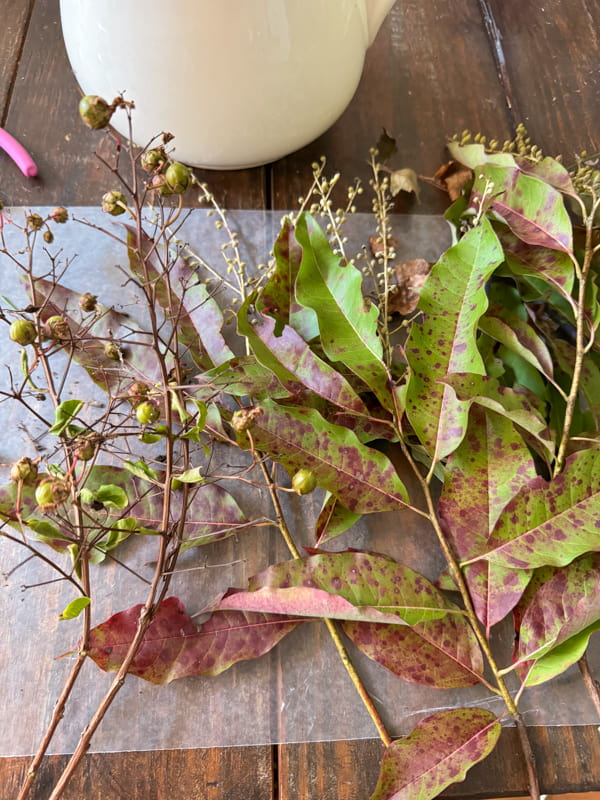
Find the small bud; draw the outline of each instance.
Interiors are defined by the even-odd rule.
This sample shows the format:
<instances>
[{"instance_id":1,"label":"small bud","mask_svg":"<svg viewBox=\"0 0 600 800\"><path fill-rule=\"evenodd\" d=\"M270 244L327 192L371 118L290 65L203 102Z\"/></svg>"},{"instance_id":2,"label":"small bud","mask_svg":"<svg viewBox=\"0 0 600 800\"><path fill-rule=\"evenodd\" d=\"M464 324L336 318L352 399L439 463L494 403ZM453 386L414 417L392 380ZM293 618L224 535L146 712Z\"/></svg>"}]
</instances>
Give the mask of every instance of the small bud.
<instances>
[{"instance_id":1,"label":"small bud","mask_svg":"<svg viewBox=\"0 0 600 800\"><path fill-rule=\"evenodd\" d=\"M31 344L36 340L37 334L35 325L30 321L22 319L17 319L11 323L9 330L9 337L18 344L24 346Z\"/></svg>"},{"instance_id":2,"label":"small bud","mask_svg":"<svg viewBox=\"0 0 600 800\"><path fill-rule=\"evenodd\" d=\"M161 149L152 149L144 152L140 158L140 166L147 172L152 172L161 168L167 160L165 152Z\"/></svg>"},{"instance_id":3,"label":"small bud","mask_svg":"<svg viewBox=\"0 0 600 800\"><path fill-rule=\"evenodd\" d=\"M79 301L79 306L82 311L87 312L91 312L96 310L97 306L97 297L90 293L85 293L80 296Z\"/></svg>"},{"instance_id":4,"label":"small bud","mask_svg":"<svg viewBox=\"0 0 600 800\"><path fill-rule=\"evenodd\" d=\"M10 471L10 480L16 483L22 482L25 485L34 485L37 479L38 471L37 465L28 457L23 457L12 465Z\"/></svg>"},{"instance_id":5,"label":"small bud","mask_svg":"<svg viewBox=\"0 0 600 800\"><path fill-rule=\"evenodd\" d=\"M44 225L44 221L42 217L37 213L33 213L26 216L26 222L27 226L30 230L37 231L41 229Z\"/></svg>"},{"instance_id":6,"label":"small bud","mask_svg":"<svg viewBox=\"0 0 600 800\"><path fill-rule=\"evenodd\" d=\"M47 319L44 327L44 331L47 337L56 341L63 341L71 338L71 333L69 325L66 319L62 316L58 315L54 315Z\"/></svg>"},{"instance_id":7,"label":"small bud","mask_svg":"<svg viewBox=\"0 0 600 800\"><path fill-rule=\"evenodd\" d=\"M44 241L48 244L51 244L54 240L54 236L52 232L48 229L44 231L43 236Z\"/></svg>"},{"instance_id":8,"label":"small bud","mask_svg":"<svg viewBox=\"0 0 600 800\"><path fill-rule=\"evenodd\" d=\"M313 472L308 469L299 469L294 475L292 479L292 487L295 492L300 495L311 493L316 488L317 484L316 478Z\"/></svg>"},{"instance_id":9,"label":"small bud","mask_svg":"<svg viewBox=\"0 0 600 800\"><path fill-rule=\"evenodd\" d=\"M151 424L159 419L160 413L158 407L151 401L145 400L136 407L135 411L138 422L143 425Z\"/></svg>"},{"instance_id":10,"label":"small bud","mask_svg":"<svg viewBox=\"0 0 600 800\"><path fill-rule=\"evenodd\" d=\"M188 188L191 178L191 173L188 167L179 162L173 162L167 169L165 173L165 179L168 186L174 193L181 194Z\"/></svg>"},{"instance_id":11,"label":"small bud","mask_svg":"<svg viewBox=\"0 0 600 800\"><path fill-rule=\"evenodd\" d=\"M93 129L101 129L107 126L112 116L113 110L103 98L95 95L87 95L82 97L79 103L79 113L81 118L87 126Z\"/></svg>"},{"instance_id":12,"label":"small bud","mask_svg":"<svg viewBox=\"0 0 600 800\"><path fill-rule=\"evenodd\" d=\"M102 198L102 210L110 215L117 216L124 213L126 209L126 200L123 194L118 191L111 191L104 194Z\"/></svg>"},{"instance_id":13,"label":"small bud","mask_svg":"<svg viewBox=\"0 0 600 800\"><path fill-rule=\"evenodd\" d=\"M106 342L104 345L104 355L111 360L116 361L120 361L122 356L121 350L117 345L112 342Z\"/></svg>"},{"instance_id":14,"label":"small bud","mask_svg":"<svg viewBox=\"0 0 600 800\"><path fill-rule=\"evenodd\" d=\"M46 478L37 487L35 491L35 498L36 502L42 511L47 511L55 509L58 505L64 502L69 496L69 487L65 480L58 478Z\"/></svg>"},{"instance_id":15,"label":"small bud","mask_svg":"<svg viewBox=\"0 0 600 800\"><path fill-rule=\"evenodd\" d=\"M67 222L68 218L68 211L63 207L55 207L50 214L50 217L54 222L62 224Z\"/></svg>"}]
</instances>

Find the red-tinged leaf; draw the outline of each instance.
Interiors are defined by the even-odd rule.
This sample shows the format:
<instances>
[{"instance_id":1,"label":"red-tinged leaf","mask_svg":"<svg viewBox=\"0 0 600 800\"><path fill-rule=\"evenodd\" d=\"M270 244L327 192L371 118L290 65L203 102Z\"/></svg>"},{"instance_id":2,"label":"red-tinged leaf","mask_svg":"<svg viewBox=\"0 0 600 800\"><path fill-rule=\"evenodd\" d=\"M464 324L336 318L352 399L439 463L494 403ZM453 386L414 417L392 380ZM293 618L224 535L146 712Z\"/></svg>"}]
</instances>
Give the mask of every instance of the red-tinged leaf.
<instances>
[{"instance_id":1,"label":"red-tinged leaf","mask_svg":"<svg viewBox=\"0 0 600 800\"><path fill-rule=\"evenodd\" d=\"M534 479L513 498L498 521L483 557L492 564L515 569L530 569L547 565L564 566L586 552L600 551L600 517L598 513L600 496L600 452L596 450L584 450L577 452L568 458L563 471L548 482L540 477Z\"/></svg>"},{"instance_id":2,"label":"red-tinged leaf","mask_svg":"<svg viewBox=\"0 0 600 800\"><path fill-rule=\"evenodd\" d=\"M205 283L199 282L190 267L180 259L178 263L179 268L176 273L185 289L182 300L183 307L187 311L182 316L188 316L193 330L184 326L184 337L181 336L181 323L177 321L178 338L180 345L188 347L190 339L194 346L197 335L203 348L211 363L217 366L228 362L234 355L225 340L222 333L224 322L223 314L217 302L208 289ZM206 358L196 350L190 353L200 368L206 364Z\"/></svg>"},{"instance_id":3,"label":"red-tinged leaf","mask_svg":"<svg viewBox=\"0 0 600 800\"><path fill-rule=\"evenodd\" d=\"M589 410L597 427L600 428L600 369L598 364L589 356L584 358L581 366L580 383L580 389L584 396ZM555 360L560 369L567 375L572 376L576 360L576 350L573 345L555 335L551 340L551 346Z\"/></svg>"},{"instance_id":4,"label":"red-tinged leaf","mask_svg":"<svg viewBox=\"0 0 600 800\"><path fill-rule=\"evenodd\" d=\"M298 333L288 325L282 325L279 333L276 332L276 321L270 317L257 316L256 324L251 324L248 318L247 304L243 304L238 316L238 331L246 337L257 359L277 376L285 388L292 391L298 383L330 402L348 411L367 415L368 411L363 402L343 376L314 353Z\"/></svg>"},{"instance_id":5,"label":"red-tinged leaf","mask_svg":"<svg viewBox=\"0 0 600 800\"><path fill-rule=\"evenodd\" d=\"M519 168L503 167L486 164L476 170L470 203L476 210L480 207L484 194L489 196L491 188L490 208L501 216L515 235L526 243L571 253L573 248L571 223L561 193L551 186L535 177L524 174Z\"/></svg>"},{"instance_id":6,"label":"red-tinged leaf","mask_svg":"<svg viewBox=\"0 0 600 800\"><path fill-rule=\"evenodd\" d=\"M154 684L166 684L177 678L202 675L209 676L217 675L237 662L257 658L272 649L283 637L300 624L301 620L288 620L279 616L238 612L213 612L207 621L197 627L185 611L182 602L173 596L163 601L147 631L128 672ZM109 672L117 671L122 664L136 631L142 608L141 604L116 614L90 631L89 654L100 669Z\"/></svg>"},{"instance_id":7,"label":"red-tinged leaf","mask_svg":"<svg viewBox=\"0 0 600 800\"><path fill-rule=\"evenodd\" d=\"M250 530L255 523L249 521L232 495L219 485L210 483L205 483L195 488L192 498L189 503L184 525L182 552L192 547L203 545L224 539L243 530ZM179 503L173 503L173 516L176 518L185 511L179 508Z\"/></svg>"},{"instance_id":8,"label":"red-tinged leaf","mask_svg":"<svg viewBox=\"0 0 600 800\"><path fill-rule=\"evenodd\" d=\"M517 425L538 443L538 448L550 455L554 455L554 443L544 415L545 406L534 394L523 387L513 388L502 386L497 379L484 375L457 373L438 379L442 382L452 387L460 401L466 403L476 403L506 417Z\"/></svg>"},{"instance_id":9,"label":"red-tinged leaf","mask_svg":"<svg viewBox=\"0 0 600 800\"><path fill-rule=\"evenodd\" d=\"M410 372L405 394L406 412L409 420L420 440L434 461L438 461L453 451L460 443L466 430L468 405L458 400L452 388L435 382L434 375L452 374L456 372L485 373L484 365L476 343L476 332L479 318L487 308L485 283L496 267L501 263L503 255L496 236L488 222L484 219L481 224L467 233L459 242L447 251L433 268L422 290L419 308L423 314L421 320L413 325L405 350L410 367Z\"/></svg>"},{"instance_id":10,"label":"red-tinged leaf","mask_svg":"<svg viewBox=\"0 0 600 800\"><path fill-rule=\"evenodd\" d=\"M483 658L473 630L465 617L448 615L442 619L418 623L412 627L360 622L342 622L343 630L358 648L370 658L405 680L415 683L441 689L466 687L478 684L483 673Z\"/></svg>"},{"instance_id":11,"label":"red-tinged leaf","mask_svg":"<svg viewBox=\"0 0 600 800\"><path fill-rule=\"evenodd\" d=\"M525 173L533 176L543 181L566 194L576 195L568 170L561 163L550 157L545 157L538 161L532 161L523 157L515 156L515 161L520 170Z\"/></svg>"},{"instance_id":12,"label":"red-tinged leaf","mask_svg":"<svg viewBox=\"0 0 600 800\"><path fill-rule=\"evenodd\" d=\"M277 336L283 324L289 324L293 313L298 307L294 290L296 280L300 267L302 256L302 249L296 240L293 223L288 217L284 222L274 246L275 266L274 271L256 301L256 307L261 313L273 316L278 322L276 329Z\"/></svg>"},{"instance_id":13,"label":"red-tinged leaf","mask_svg":"<svg viewBox=\"0 0 600 800\"><path fill-rule=\"evenodd\" d=\"M315 532L316 544L319 546L342 534L361 518L361 515L348 510L340 502L335 496L328 494L320 511L315 528Z\"/></svg>"},{"instance_id":14,"label":"red-tinged leaf","mask_svg":"<svg viewBox=\"0 0 600 800\"><path fill-rule=\"evenodd\" d=\"M267 397L278 399L290 397L290 392L285 389L273 373L258 362L254 356L232 358L229 362L194 377L194 386L187 387L199 399L208 400L227 394L238 397L246 397L260 399ZM298 383L298 391L302 387Z\"/></svg>"},{"instance_id":15,"label":"red-tinged leaf","mask_svg":"<svg viewBox=\"0 0 600 800\"><path fill-rule=\"evenodd\" d=\"M274 460L295 471L304 468L310 469L314 474L318 485L338 497L344 506L355 513L367 513L395 509L408 504L407 492L394 467L384 454L362 444L351 430L327 423L318 412L309 408L282 407L267 399L252 413L248 429L257 448L265 452Z\"/></svg>"},{"instance_id":16,"label":"red-tinged leaf","mask_svg":"<svg viewBox=\"0 0 600 800\"><path fill-rule=\"evenodd\" d=\"M443 526L461 560L468 560L486 551L488 541L503 510L511 499L526 485L536 477L535 465L523 440L508 418L476 406L471 409L467 433L461 445L448 458L443 489L438 504L438 513ZM495 568L495 580L490 584L488 577L489 564L477 562L466 567L464 572L478 617L487 630L506 616L518 600L528 581L528 573L507 569L502 577L499 566Z\"/></svg>"},{"instance_id":17,"label":"red-tinged leaf","mask_svg":"<svg viewBox=\"0 0 600 800\"><path fill-rule=\"evenodd\" d=\"M490 305L488 312L480 319L479 324L480 329L512 351L516 353L530 363L551 381L553 380L553 363L551 355L545 342L537 333L531 324L517 315L495 303Z\"/></svg>"},{"instance_id":18,"label":"red-tinged leaf","mask_svg":"<svg viewBox=\"0 0 600 800\"><path fill-rule=\"evenodd\" d=\"M327 357L334 362L340 362L361 379L375 394L384 407L388 408L392 406L390 391L390 376L382 358L383 348L377 329L379 312L377 308L366 301L362 293L362 273L351 264L341 266L340 257L334 254L325 235L311 215L303 214L296 227L296 238L302 247L302 260L295 287L297 301L314 310L318 318L322 346Z\"/></svg>"},{"instance_id":19,"label":"red-tinged leaf","mask_svg":"<svg viewBox=\"0 0 600 800\"><path fill-rule=\"evenodd\" d=\"M600 629L600 553L590 553L574 561L567 566L558 570L542 584L531 600L521 620L516 661L523 664L522 670L526 675L526 685L536 685L556 677L579 659L585 651L591 634Z\"/></svg>"},{"instance_id":20,"label":"red-tinged leaf","mask_svg":"<svg viewBox=\"0 0 600 800\"><path fill-rule=\"evenodd\" d=\"M494 749L501 732L501 725L490 711L477 708L459 708L437 713L423 719L408 737L394 742L389 746L383 758L377 787L369 800L429 800L438 796L445 788L464 779L469 769L482 760Z\"/></svg>"},{"instance_id":21,"label":"red-tinged leaf","mask_svg":"<svg viewBox=\"0 0 600 800\"><path fill-rule=\"evenodd\" d=\"M508 229L499 229L498 235L505 252L506 261L511 270L518 275L532 275L542 279L563 295L568 295L573 287L575 276L574 262L568 253L546 247L528 244L520 239Z\"/></svg>"},{"instance_id":22,"label":"red-tinged leaf","mask_svg":"<svg viewBox=\"0 0 600 800\"><path fill-rule=\"evenodd\" d=\"M426 578L385 556L352 551L336 553L322 553L277 564L250 578L247 591L236 592L225 597L217 607L224 609L250 610L306 617L326 617L350 620L414 625L425 620L438 619L457 610Z\"/></svg>"}]
</instances>

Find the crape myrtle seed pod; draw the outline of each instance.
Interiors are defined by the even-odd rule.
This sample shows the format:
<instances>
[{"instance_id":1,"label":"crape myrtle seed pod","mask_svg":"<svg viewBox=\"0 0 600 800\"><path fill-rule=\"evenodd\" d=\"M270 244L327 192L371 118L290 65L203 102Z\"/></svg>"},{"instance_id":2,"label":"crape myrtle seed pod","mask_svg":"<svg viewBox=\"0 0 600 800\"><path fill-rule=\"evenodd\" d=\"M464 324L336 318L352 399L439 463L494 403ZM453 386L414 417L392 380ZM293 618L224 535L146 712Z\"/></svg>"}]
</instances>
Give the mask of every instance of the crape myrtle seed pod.
<instances>
[{"instance_id":1,"label":"crape myrtle seed pod","mask_svg":"<svg viewBox=\"0 0 600 800\"><path fill-rule=\"evenodd\" d=\"M148 385L140 381L136 381L129 386L127 394L131 403L135 406L146 398L149 392L149 388Z\"/></svg>"},{"instance_id":2,"label":"crape myrtle seed pod","mask_svg":"<svg viewBox=\"0 0 600 800\"><path fill-rule=\"evenodd\" d=\"M50 214L50 217L54 222L62 224L67 222L68 218L68 212L66 208L62 207L55 207Z\"/></svg>"},{"instance_id":3,"label":"crape myrtle seed pod","mask_svg":"<svg viewBox=\"0 0 600 800\"><path fill-rule=\"evenodd\" d=\"M54 315L48 318L44 326L44 332L47 337L56 341L66 340L70 338L70 328L67 320L62 316L58 315Z\"/></svg>"},{"instance_id":4,"label":"crape myrtle seed pod","mask_svg":"<svg viewBox=\"0 0 600 800\"><path fill-rule=\"evenodd\" d=\"M48 229L44 231L43 236L44 241L48 244L51 244L54 240L54 234Z\"/></svg>"},{"instance_id":5,"label":"crape myrtle seed pod","mask_svg":"<svg viewBox=\"0 0 600 800\"><path fill-rule=\"evenodd\" d=\"M102 210L107 213L113 216L117 216L123 214L126 209L126 200L123 194L119 191L109 191L102 196Z\"/></svg>"},{"instance_id":6,"label":"crape myrtle seed pod","mask_svg":"<svg viewBox=\"0 0 600 800\"><path fill-rule=\"evenodd\" d=\"M173 162L167 169L165 173L165 179L168 186L174 193L181 194L188 188L191 178L191 173L188 167L180 162Z\"/></svg>"},{"instance_id":7,"label":"crape myrtle seed pod","mask_svg":"<svg viewBox=\"0 0 600 800\"><path fill-rule=\"evenodd\" d=\"M69 495L69 488L67 482L59 478L48 478L41 481L35 491L35 500L41 510L52 510L65 501Z\"/></svg>"},{"instance_id":8,"label":"crape myrtle seed pod","mask_svg":"<svg viewBox=\"0 0 600 800\"><path fill-rule=\"evenodd\" d=\"M140 158L140 164L143 170L147 172L152 172L161 168L166 161L166 154L160 149L152 149L144 152Z\"/></svg>"},{"instance_id":9,"label":"crape myrtle seed pod","mask_svg":"<svg viewBox=\"0 0 600 800\"><path fill-rule=\"evenodd\" d=\"M37 231L41 229L44 225L44 221L42 217L37 213L33 213L26 216L26 222L27 226L30 230Z\"/></svg>"},{"instance_id":10,"label":"crape myrtle seed pod","mask_svg":"<svg viewBox=\"0 0 600 800\"><path fill-rule=\"evenodd\" d=\"M139 423L143 425L151 424L159 419L160 413L158 407L153 402L146 400L137 405L135 409L136 417Z\"/></svg>"},{"instance_id":11,"label":"crape myrtle seed pod","mask_svg":"<svg viewBox=\"0 0 600 800\"><path fill-rule=\"evenodd\" d=\"M79 114L84 123L89 127L96 130L101 129L107 126L113 114L113 110L104 99L96 95L87 95L82 97L79 103Z\"/></svg>"},{"instance_id":12,"label":"crape myrtle seed pod","mask_svg":"<svg viewBox=\"0 0 600 800\"><path fill-rule=\"evenodd\" d=\"M36 340L37 332L35 325L31 321L23 319L17 319L12 322L9 328L9 335L10 339L20 345L25 346L31 344Z\"/></svg>"},{"instance_id":13,"label":"crape myrtle seed pod","mask_svg":"<svg viewBox=\"0 0 600 800\"><path fill-rule=\"evenodd\" d=\"M31 486L35 484L38 474L38 467L29 457L23 457L16 462L12 464L10 471L10 478L12 482L17 483L21 482L25 485Z\"/></svg>"},{"instance_id":14,"label":"crape myrtle seed pod","mask_svg":"<svg viewBox=\"0 0 600 800\"><path fill-rule=\"evenodd\" d=\"M121 350L117 345L112 342L106 342L104 345L104 355L109 359L115 361L121 361Z\"/></svg>"},{"instance_id":15,"label":"crape myrtle seed pod","mask_svg":"<svg viewBox=\"0 0 600 800\"><path fill-rule=\"evenodd\" d=\"M314 474L311 470L303 468L297 471L292 478L292 487L295 492L300 495L309 494L316 488L317 484L316 478Z\"/></svg>"},{"instance_id":16,"label":"crape myrtle seed pod","mask_svg":"<svg viewBox=\"0 0 600 800\"><path fill-rule=\"evenodd\" d=\"M173 194L172 190L167 183L164 175L160 174L157 174L153 176L151 184L151 189L159 192L160 196L168 196Z\"/></svg>"},{"instance_id":17,"label":"crape myrtle seed pod","mask_svg":"<svg viewBox=\"0 0 600 800\"><path fill-rule=\"evenodd\" d=\"M80 297L78 302L79 306L82 311L87 312L95 311L97 307L97 297L90 293L83 293Z\"/></svg>"}]
</instances>

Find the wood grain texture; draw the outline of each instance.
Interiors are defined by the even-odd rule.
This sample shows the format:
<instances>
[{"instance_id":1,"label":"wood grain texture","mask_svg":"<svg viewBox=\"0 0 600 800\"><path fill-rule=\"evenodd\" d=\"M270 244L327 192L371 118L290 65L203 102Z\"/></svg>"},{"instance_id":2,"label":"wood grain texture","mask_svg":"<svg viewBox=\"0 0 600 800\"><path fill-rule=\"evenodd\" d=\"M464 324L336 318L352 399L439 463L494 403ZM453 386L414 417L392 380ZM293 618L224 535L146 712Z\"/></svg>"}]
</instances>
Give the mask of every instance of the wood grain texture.
<instances>
[{"instance_id":1,"label":"wood grain texture","mask_svg":"<svg viewBox=\"0 0 600 800\"><path fill-rule=\"evenodd\" d=\"M200 750L186 750L89 755L64 794L64 800L191 800L273 800L273 759L271 746ZM29 758L0 759L0 800L15 800L20 784L27 772ZM46 800L67 759L67 756L54 756L45 759L29 800Z\"/></svg>"},{"instance_id":2,"label":"wood grain texture","mask_svg":"<svg viewBox=\"0 0 600 800\"><path fill-rule=\"evenodd\" d=\"M115 187L114 180L94 155L95 150L101 157L113 159L109 133L89 131L79 120L77 109L80 93L68 62L60 28L58 0L39 0L35 4L24 48L20 57L15 85L5 117L5 125L29 150L39 166L39 178L28 181L10 162L0 165L0 199L11 205L86 205L99 204L103 193ZM265 204L265 177L263 168L228 172L195 171L200 181L209 181L211 190L222 204L231 208L263 208ZM0 0L0 20L8 17L13 0ZM195 206L193 194L189 193L185 204ZM17 5L25 5L23 0L18 0Z\"/></svg>"},{"instance_id":3,"label":"wood grain texture","mask_svg":"<svg viewBox=\"0 0 600 800\"><path fill-rule=\"evenodd\" d=\"M10 95L13 89L16 75L16 69L26 34L29 17L35 0L14 0L2 15L0 29L0 51L2 55L0 59L0 125L4 125L5 113Z\"/></svg>"}]
</instances>

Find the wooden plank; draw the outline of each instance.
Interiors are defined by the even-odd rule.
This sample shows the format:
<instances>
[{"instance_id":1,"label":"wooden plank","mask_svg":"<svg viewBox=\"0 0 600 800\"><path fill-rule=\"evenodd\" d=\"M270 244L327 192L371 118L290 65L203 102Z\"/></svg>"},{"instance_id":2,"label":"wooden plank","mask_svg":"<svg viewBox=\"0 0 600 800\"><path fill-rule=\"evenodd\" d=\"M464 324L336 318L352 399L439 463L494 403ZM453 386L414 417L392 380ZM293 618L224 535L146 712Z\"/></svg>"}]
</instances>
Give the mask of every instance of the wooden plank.
<instances>
[{"instance_id":1,"label":"wooden plank","mask_svg":"<svg viewBox=\"0 0 600 800\"><path fill-rule=\"evenodd\" d=\"M279 800L363 800L371 795L376 784L383 751L379 740L359 740L357 741L284 745L279 747ZM529 728L530 737L539 768L541 791L547 793L583 792L600 789L600 738L594 725L572 728ZM527 777L515 728L505 728L494 752L469 772L465 781L449 788L442 796L473 800L482 798L514 796L527 793Z\"/></svg>"},{"instance_id":2,"label":"wooden plank","mask_svg":"<svg viewBox=\"0 0 600 800\"><path fill-rule=\"evenodd\" d=\"M80 93L70 68L61 35L58 0L50 0L35 4L6 118L6 126L31 152L38 165L40 174L37 180L26 180L12 164L2 170L1 200L10 205L74 205L99 204L103 193L114 187L114 181L94 156L94 149L105 158L110 155L109 137L104 133L90 132L79 120L77 109ZM198 178L209 183L211 190L220 202L231 208L262 208L265 204L265 181L264 168L231 172L213 172L197 169ZM0 0L0 18L4 20L11 15L12 2ZM185 203L194 206L193 193L189 193Z\"/></svg>"},{"instance_id":3,"label":"wooden plank","mask_svg":"<svg viewBox=\"0 0 600 800\"><path fill-rule=\"evenodd\" d=\"M273 749L269 746L254 747L200 750L185 750L89 755L63 795L64 800L164 800L169 797L212 800L274 800ZM16 797L21 783L27 772L30 760L25 758L0 759L0 799L5 800ZM45 758L29 800L46 800L67 759L66 755Z\"/></svg>"},{"instance_id":4,"label":"wooden plank","mask_svg":"<svg viewBox=\"0 0 600 800\"><path fill-rule=\"evenodd\" d=\"M499 32L517 115L525 125L533 140L549 155L564 154L566 164L571 163L575 155L585 149L591 153L600 150L600 74L598 60L600 45L600 4L592 0L551 0L541 3L528 3L521 0L487 0Z\"/></svg>"},{"instance_id":5,"label":"wooden plank","mask_svg":"<svg viewBox=\"0 0 600 800\"><path fill-rule=\"evenodd\" d=\"M0 30L0 52L2 56L0 60L0 124L4 126L4 116L2 112L6 107L10 94L13 89L17 68L27 29L27 26L34 0L14 0L14 2L6 3L6 8L1 15L2 23Z\"/></svg>"},{"instance_id":6,"label":"wooden plank","mask_svg":"<svg viewBox=\"0 0 600 800\"><path fill-rule=\"evenodd\" d=\"M511 132L503 93L476 0L434 0L424 3L419 0L400 0L390 13L367 56L363 78L352 103L339 121L325 134L306 148L274 164L272 170L273 207L280 208L295 206L297 196L304 193L310 181L309 165L323 154L328 155L328 173L342 172L346 186L357 175L366 187L358 207L370 211L371 201L368 183L370 177L368 165L369 148L375 144L383 127L396 138L399 151L391 164L396 167L411 167L421 174L430 175L446 160L445 143L448 137L467 128L488 133L500 139L507 138ZM447 201L441 193L429 186L423 186L420 205L411 197L402 195L396 203L394 211L412 210L417 213L443 213Z\"/></svg>"}]
</instances>

